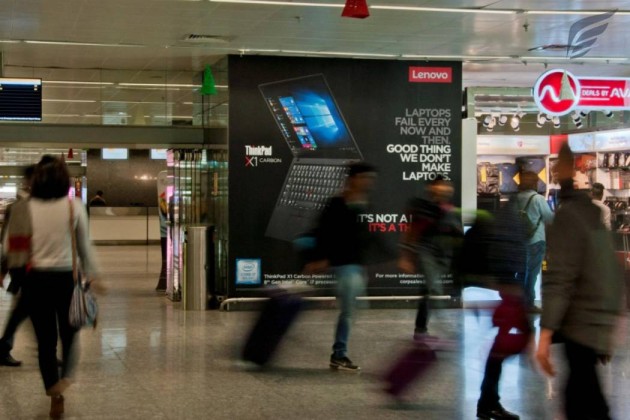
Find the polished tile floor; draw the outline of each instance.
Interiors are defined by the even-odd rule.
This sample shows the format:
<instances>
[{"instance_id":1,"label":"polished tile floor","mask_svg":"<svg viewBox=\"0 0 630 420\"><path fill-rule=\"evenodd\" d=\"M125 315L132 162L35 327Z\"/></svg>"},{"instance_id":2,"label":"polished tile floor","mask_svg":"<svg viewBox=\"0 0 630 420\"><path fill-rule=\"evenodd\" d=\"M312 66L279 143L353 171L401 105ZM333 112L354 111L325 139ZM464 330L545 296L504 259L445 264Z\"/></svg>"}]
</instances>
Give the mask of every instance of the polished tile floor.
<instances>
[{"instance_id":1,"label":"polished tile floor","mask_svg":"<svg viewBox=\"0 0 630 420\"><path fill-rule=\"evenodd\" d=\"M456 341L455 350L442 352L434 369L410 389L406 404L393 403L380 392L382 372L408 347L415 314L413 310L361 310L350 342L351 358L363 367L362 374L333 372L327 368L336 310L307 310L288 334L273 368L265 371L251 371L236 361L239 348L256 314L252 312L188 312L153 291L160 266L158 247L99 247L98 251L106 271L107 296L100 298L101 312L100 326L94 331L86 330L81 333L81 360L76 384L66 392L66 419L406 419L473 419L485 357L493 336L488 314L462 310L435 311L431 326L433 333ZM13 355L25 362L21 368L0 367L0 419L47 419L48 405L38 371L33 333L28 322L18 331ZM507 362L501 389L504 405L527 419L557 419L559 385L543 378L534 368L530 358L524 355ZM629 339L623 335L621 348L612 365L602 369L602 377L616 419L630 418L630 366ZM10 296L0 292L0 323L4 324L10 305Z\"/></svg>"}]
</instances>

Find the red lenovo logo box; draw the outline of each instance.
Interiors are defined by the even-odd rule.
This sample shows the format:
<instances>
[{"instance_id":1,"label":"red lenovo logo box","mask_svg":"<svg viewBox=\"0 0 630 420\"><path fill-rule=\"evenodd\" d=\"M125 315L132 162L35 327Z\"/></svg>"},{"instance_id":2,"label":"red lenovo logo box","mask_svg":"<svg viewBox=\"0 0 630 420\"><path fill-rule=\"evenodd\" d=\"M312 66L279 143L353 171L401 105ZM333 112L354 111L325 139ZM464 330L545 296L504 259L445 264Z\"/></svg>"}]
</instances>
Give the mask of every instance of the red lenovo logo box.
<instances>
[{"instance_id":1,"label":"red lenovo logo box","mask_svg":"<svg viewBox=\"0 0 630 420\"><path fill-rule=\"evenodd\" d=\"M452 83L452 68L448 67L409 67L409 82L422 83Z\"/></svg>"}]
</instances>

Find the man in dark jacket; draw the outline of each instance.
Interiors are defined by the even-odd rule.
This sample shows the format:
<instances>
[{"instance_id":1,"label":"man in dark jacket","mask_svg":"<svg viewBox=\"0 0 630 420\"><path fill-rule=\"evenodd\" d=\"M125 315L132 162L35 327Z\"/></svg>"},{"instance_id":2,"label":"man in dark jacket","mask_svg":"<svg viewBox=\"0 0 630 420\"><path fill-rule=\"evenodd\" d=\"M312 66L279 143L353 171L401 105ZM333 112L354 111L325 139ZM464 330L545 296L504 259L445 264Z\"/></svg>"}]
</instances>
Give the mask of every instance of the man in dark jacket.
<instances>
[{"instance_id":1,"label":"man in dark jacket","mask_svg":"<svg viewBox=\"0 0 630 420\"><path fill-rule=\"evenodd\" d=\"M597 376L596 363L609 361L613 349L614 331L619 319L622 307L622 280L610 237L601 221L600 210L593 204L587 193L575 190L573 186L573 154L566 143L561 149L556 169L561 187L559 208L549 231L548 252L548 273L542 280L542 310L540 339L536 356L544 372L551 376L556 374L550 358L550 346L553 338L564 342L569 371L565 393L565 409L567 420L592 419L603 420L610 419L608 407Z\"/></svg>"},{"instance_id":2,"label":"man in dark jacket","mask_svg":"<svg viewBox=\"0 0 630 420\"><path fill-rule=\"evenodd\" d=\"M376 169L367 163L360 162L350 165L345 188L341 195L332 198L320 217L318 226L315 232L317 261L307 264L306 272L320 272L332 267L336 275L337 285L337 300L341 311L338 320L332 354L330 360L330 367L335 369L353 371L361 370L347 357L347 345L357 297L364 293L367 280L364 266L366 253L370 240L369 232L366 226L360 223L359 215L366 212L369 202L369 194L373 188L376 178Z\"/></svg>"}]
</instances>

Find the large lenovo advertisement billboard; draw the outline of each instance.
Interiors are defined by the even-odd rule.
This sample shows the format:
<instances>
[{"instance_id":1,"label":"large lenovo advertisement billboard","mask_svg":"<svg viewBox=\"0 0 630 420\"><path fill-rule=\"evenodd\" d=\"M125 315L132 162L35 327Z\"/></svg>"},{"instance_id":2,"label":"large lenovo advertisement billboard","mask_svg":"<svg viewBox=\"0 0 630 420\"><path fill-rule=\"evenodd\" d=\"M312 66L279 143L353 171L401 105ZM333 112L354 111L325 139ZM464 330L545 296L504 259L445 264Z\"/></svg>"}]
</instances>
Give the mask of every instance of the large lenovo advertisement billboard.
<instances>
[{"instance_id":1,"label":"large lenovo advertisement billboard","mask_svg":"<svg viewBox=\"0 0 630 420\"><path fill-rule=\"evenodd\" d=\"M229 123L230 195L229 200L230 234L229 247L231 295L250 295L265 284L307 284L320 288L322 294L329 294L335 282L333 273L303 274L302 264L295 250L294 239L312 228L328 199L343 188L346 165L361 159L375 165L379 172L371 206L360 218L361 226L373 236L375 247L370 259L368 293L374 295L415 294L423 279L421 275L400 273L396 265L400 233L409 227L410 219L404 214L407 201L423 192L425 183L440 174L451 179L459 192L461 181L461 64L394 61L274 57L244 57L230 56L229 61ZM446 275L444 281L447 291L452 285L452 278Z\"/></svg>"}]
</instances>

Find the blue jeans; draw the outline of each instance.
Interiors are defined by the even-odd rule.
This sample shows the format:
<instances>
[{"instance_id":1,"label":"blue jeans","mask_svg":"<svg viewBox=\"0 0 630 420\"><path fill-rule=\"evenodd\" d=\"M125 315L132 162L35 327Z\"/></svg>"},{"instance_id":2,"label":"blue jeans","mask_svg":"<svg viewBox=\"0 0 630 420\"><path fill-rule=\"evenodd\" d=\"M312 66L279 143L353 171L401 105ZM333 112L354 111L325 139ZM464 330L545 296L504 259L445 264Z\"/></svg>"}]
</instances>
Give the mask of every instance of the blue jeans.
<instances>
[{"instance_id":1,"label":"blue jeans","mask_svg":"<svg viewBox=\"0 0 630 420\"><path fill-rule=\"evenodd\" d=\"M439 295L443 294L442 275L446 272L446 268L439 261L434 255L427 251L422 251L419 255L420 270L424 276L425 285L421 286L419 293L423 298L419 300L417 314L415 324L415 333L426 333L428 329L428 323L430 315L430 296L434 294Z\"/></svg>"},{"instance_id":2,"label":"blue jeans","mask_svg":"<svg viewBox=\"0 0 630 420\"><path fill-rule=\"evenodd\" d=\"M356 298L361 295L364 294L367 280L365 271L361 265L343 265L335 268L337 283L337 300L340 310L335 335L335 341L333 347L333 358L340 358L347 357L347 346L353 315L356 308Z\"/></svg>"},{"instance_id":3,"label":"blue jeans","mask_svg":"<svg viewBox=\"0 0 630 420\"><path fill-rule=\"evenodd\" d=\"M534 305L535 297L535 286L537 278L541 270L546 248L546 241L540 241L527 246L527 261L524 286L525 298L526 304L530 307Z\"/></svg>"}]
</instances>

